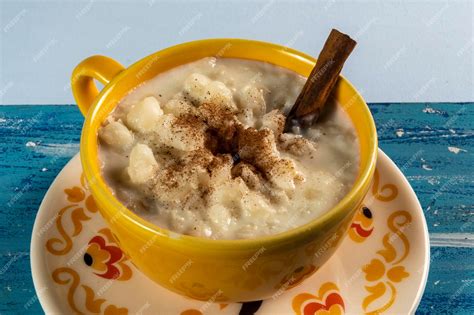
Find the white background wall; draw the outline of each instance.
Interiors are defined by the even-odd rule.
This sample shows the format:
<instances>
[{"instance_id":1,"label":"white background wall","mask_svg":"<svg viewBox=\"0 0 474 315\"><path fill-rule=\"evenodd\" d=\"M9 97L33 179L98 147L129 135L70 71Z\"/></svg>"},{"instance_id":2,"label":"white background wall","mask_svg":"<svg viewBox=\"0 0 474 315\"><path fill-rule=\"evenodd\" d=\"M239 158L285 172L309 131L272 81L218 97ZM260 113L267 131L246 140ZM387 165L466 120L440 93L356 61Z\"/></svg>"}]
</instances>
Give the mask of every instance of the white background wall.
<instances>
[{"instance_id":1,"label":"white background wall","mask_svg":"<svg viewBox=\"0 0 474 315\"><path fill-rule=\"evenodd\" d=\"M127 65L146 55L174 44L197 39L216 37L236 37L262 40L287 45L314 55L318 54L331 28L336 28L353 36L359 44L342 71L363 93L368 102L474 101L474 6L472 1L374 1L346 1L338 0L318 1L159 1L24 1L0 0L0 66L0 104L61 104L74 102L68 85L70 74L76 64L89 55L98 54L108 55Z\"/></svg>"}]
</instances>

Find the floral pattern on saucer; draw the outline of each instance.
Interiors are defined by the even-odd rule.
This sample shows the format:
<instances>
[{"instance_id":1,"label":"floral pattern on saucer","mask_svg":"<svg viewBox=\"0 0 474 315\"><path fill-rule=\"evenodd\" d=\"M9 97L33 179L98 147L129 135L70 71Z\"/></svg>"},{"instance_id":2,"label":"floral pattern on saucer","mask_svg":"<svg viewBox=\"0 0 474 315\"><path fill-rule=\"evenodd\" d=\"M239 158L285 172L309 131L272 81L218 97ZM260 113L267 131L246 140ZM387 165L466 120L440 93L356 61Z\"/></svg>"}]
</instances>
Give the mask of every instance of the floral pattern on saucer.
<instances>
[{"instance_id":1,"label":"floral pattern on saucer","mask_svg":"<svg viewBox=\"0 0 474 315\"><path fill-rule=\"evenodd\" d=\"M48 192L40 208L34 227L31 252L34 283L43 307L47 313L108 314L175 314L180 315L225 314L292 314L311 315L356 313L360 314L409 313L414 311L420 299L426 281L429 261L429 247L424 216L413 192L398 169L380 150L376 172L369 192L356 214L348 232L348 236L330 260L319 269L315 266L297 268L282 281L279 291L268 300L243 303L222 304L217 301L198 301L183 297L166 290L144 276L123 253L112 233L106 226L88 189L83 176L78 155L72 159L59 175ZM245 279L250 284L261 279ZM45 286L55 290L42 290ZM312 252L309 244L308 253Z\"/></svg>"}]
</instances>

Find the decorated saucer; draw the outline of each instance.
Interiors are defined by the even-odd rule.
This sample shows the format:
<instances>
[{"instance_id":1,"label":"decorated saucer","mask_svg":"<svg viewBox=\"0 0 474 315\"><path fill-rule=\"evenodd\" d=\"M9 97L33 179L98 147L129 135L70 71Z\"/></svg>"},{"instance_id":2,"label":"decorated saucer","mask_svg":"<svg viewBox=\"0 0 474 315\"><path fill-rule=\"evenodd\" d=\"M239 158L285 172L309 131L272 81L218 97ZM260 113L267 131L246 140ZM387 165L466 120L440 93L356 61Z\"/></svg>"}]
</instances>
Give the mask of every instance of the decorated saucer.
<instances>
[{"instance_id":1,"label":"decorated saucer","mask_svg":"<svg viewBox=\"0 0 474 315\"><path fill-rule=\"evenodd\" d=\"M426 222L420 205L414 192L400 170L380 149L375 176L368 194L356 215L345 240L328 262L314 274L312 270L298 270L295 279L270 299L256 302L223 304L193 300L173 293L159 286L143 275L121 251L98 211L83 178L79 155L75 156L62 170L49 189L39 209L32 234L31 255L32 274L37 295L45 312L49 314L174 314L178 315L225 314L381 314L408 314L414 312L421 298L427 279L429 264L429 242Z\"/></svg>"}]
</instances>

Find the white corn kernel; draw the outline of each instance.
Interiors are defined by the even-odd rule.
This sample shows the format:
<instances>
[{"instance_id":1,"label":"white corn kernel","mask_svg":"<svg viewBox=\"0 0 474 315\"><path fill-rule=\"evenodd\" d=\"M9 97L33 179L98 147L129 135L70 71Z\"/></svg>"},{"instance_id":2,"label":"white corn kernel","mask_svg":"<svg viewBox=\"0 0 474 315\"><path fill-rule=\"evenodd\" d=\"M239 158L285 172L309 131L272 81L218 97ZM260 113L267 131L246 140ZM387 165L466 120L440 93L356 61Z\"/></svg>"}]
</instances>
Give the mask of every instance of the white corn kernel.
<instances>
[{"instance_id":1,"label":"white corn kernel","mask_svg":"<svg viewBox=\"0 0 474 315\"><path fill-rule=\"evenodd\" d=\"M132 144L133 140L133 136L129 129L125 126L119 121L114 121L99 129L99 135L100 139L109 145L116 149L125 150Z\"/></svg>"},{"instance_id":2,"label":"white corn kernel","mask_svg":"<svg viewBox=\"0 0 474 315\"><path fill-rule=\"evenodd\" d=\"M132 108L129 112L127 116L127 125L135 131L142 133L146 133L152 131L156 125L158 121L163 114L163 112L157 99L153 97L146 97Z\"/></svg>"},{"instance_id":3,"label":"white corn kernel","mask_svg":"<svg viewBox=\"0 0 474 315\"><path fill-rule=\"evenodd\" d=\"M284 129L285 120L285 116L278 110L273 110L263 115L262 120L262 127L265 128L272 130L275 135L278 135L282 133Z\"/></svg>"},{"instance_id":4,"label":"white corn kernel","mask_svg":"<svg viewBox=\"0 0 474 315\"><path fill-rule=\"evenodd\" d=\"M263 115L266 111L266 105L263 93L263 90L258 88L254 85L246 85L240 92L240 100L242 104L246 107L253 110L256 115Z\"/></svg>"},{"instance_id":5,"label":"white corn kernel","mask_svg":"<svg viewBox=\"0 0 474 315\"><path fill-rule=\"evenodd\" d=\"M142 144L135 145L130 154L129 162L128 173L132 182L137 184L141 184L145 183L152 178L158 165L157 161L156 161L152 151L146 144Z\"/></svg>"}]
</instances>

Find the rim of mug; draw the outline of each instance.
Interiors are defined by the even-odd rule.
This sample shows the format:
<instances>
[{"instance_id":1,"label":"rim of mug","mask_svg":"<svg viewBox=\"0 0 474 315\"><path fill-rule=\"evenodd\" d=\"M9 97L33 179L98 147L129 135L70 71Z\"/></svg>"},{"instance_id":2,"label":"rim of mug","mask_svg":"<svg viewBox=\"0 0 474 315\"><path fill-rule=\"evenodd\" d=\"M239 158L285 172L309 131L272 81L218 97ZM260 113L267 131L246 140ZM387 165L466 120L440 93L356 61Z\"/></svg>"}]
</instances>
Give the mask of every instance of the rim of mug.
<instances>
[{"instance_id":1,"label":"rim of mug","mask_svg":"<svg viewBox=\"0 0 474 315\"><path fill-rule=\"evenodd\" d=\"M93 137L97 138L97 130L91 130L91 124L107 94L111 93L116 83L128 76L131 72L141 67L152 59L161 55L180 52L218 41L224 43L230 43L234 45L257 45L270 50L284 50L288 57L299 58L315 64L316 59L306 54L288 47L262 41L228 38L221 38L217 39L208 39L188 42L169 47L144 57L125 69L111 80L100 92L94 101L85 118L84 126L82 130L80 149L81 161L85 176L88 182L96 178L90 186L94 198L98 199L99 204L108 204L108 208L121 215L117 217L116 221L124 219L131 224L139 227L156 237L164 237L172 244L211 250L271 248L275 246L290 245L313 234L333 219L342 220L347 214L347 210L355 200L362 200L368 190L375 169L378 144L375 124L369 108L362 96L344 76L340 75L340 84L347 85L362 102L363 108L363 113L369 128L371 137L367 139L370 151L365 165L360 165L360 172L349 192L333 207L323 214L303 225L275 234L246 239L212 239L181 234L165 228L160 227L144 219L123 205L113 194L107 186L101 174L96 174L93 170L92 163L98 163L98 155L91 159L91 155L88 149L89 140ZM100 209L107 212L109 209Z\"/></svg>"}]
</instances>

